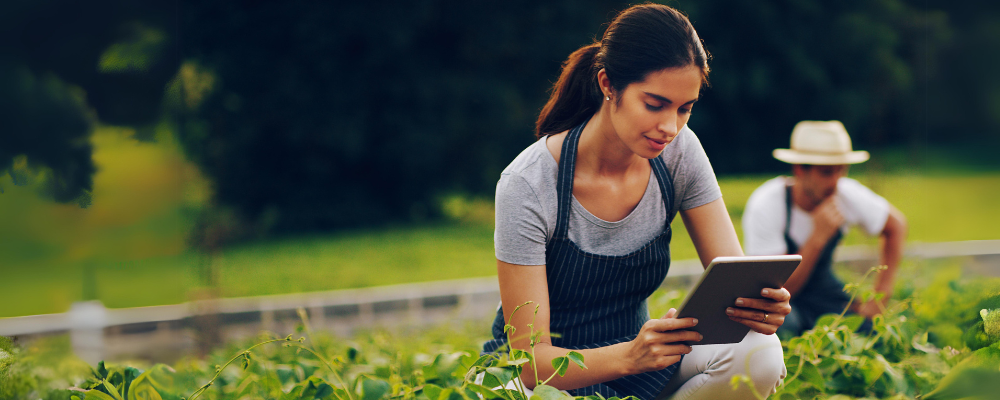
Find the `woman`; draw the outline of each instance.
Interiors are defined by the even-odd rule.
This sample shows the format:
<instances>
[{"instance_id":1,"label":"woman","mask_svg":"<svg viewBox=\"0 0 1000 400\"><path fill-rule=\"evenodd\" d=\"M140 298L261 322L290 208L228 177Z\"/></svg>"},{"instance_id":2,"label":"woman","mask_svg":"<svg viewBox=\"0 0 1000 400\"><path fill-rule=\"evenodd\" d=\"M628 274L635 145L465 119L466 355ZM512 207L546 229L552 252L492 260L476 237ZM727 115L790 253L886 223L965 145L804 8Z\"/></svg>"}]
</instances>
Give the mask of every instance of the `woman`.
<instances>
[{"instance_id":1,"label":"woman","mask_svg":"<svg viewBox=\"0 0 1000 400\"><path fill-rule=\"evenodd\" d=\"M690 330L698 321L673 318L674 309L661 319L649 319L645 299L661 284L669 266L670 222L679 211L704 265L717 256L743 255L711 167L697 137L685 126L708 74L707 55L689 20L677 11L664 5L646 4L626 9L611 22L600 42L580 48L569 57L536 126L540 140L520 154L503 172L497 188L495 244L502 304L493 326L494 339L483 345L486 352L495 351L507 342L502 327L509 322L518 333L529 332L528 323L543 334L534 348L540 378L552 375L551 360L573 349L584 355L588 369L571 368L564 377L557 377L548 384L576 395L632 396L652 400L662 393L674 393L674 398L751 398L754 394L744 385L735 393L730 383L732 375L749 374L759 393L772 393L785 374L780 344L773 334L789 311L789 294L784 288L770 289L758 299L739 299L728 312L732 319L753 328L743 343L692 347L680 342L701 340L699 334ZM513 308L529 300L540 306L536 316L527 308L511 317ZM533 389L535 372L526 367L521 380ZM512 342L512 348L528 349L528 337Z\"/></svg>"}]
</instances>

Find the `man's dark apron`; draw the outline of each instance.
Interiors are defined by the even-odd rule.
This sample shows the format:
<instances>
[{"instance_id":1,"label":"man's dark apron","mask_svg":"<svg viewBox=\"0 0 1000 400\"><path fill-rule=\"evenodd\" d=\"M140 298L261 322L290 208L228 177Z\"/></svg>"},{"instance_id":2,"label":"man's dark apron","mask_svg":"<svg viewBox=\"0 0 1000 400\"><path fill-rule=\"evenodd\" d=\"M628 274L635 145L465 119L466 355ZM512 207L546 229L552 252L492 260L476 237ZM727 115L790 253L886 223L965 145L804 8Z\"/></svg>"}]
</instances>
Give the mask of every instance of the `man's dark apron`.
<instances>
[{"instance_id":1,"label":"man's dark apron","mask_svg":"<svg viewBox=\"0 0 1000 400\"><path fill-rule=\"evenodd\" d=\"M798 336L803 332L812 328L821 315L831 313L841 313L850 299L843 290L844 285L832 272L833 253L843 236L842 232L838 229L837 233L827 242L817 260L812 273L805 284L791 300L792 313L778 330ZM793 203L791 186L786 186L786 223L784 234L788 254L799 254L799 248L789 235Z\"/></svg>"},{"instance_id":2,"label":"man's dark apron","mask_svg":"<svg viewBox=\"0 0 1000 400\"><path fill-rule=\"evenodd\" d=\"M638 250L624 256L607 256L584 252L568 238L568 233L577 146L584 123L570 131L563 143L557 181L558 208L557 221L553 236L546 246L546 267L550 309L550 331L561 336L551 338L554 346L571 349L585 349L601 347L633 340L649 317L646 300L660 285L667 274L670 262L669 245L672 233L670 226L673 197L672 181L665 164L659 156L650 161L668 214L664 232ZM632 395L645 400L655 399L677 369L679 362L664 369L625 377L604 383L568 391L575 396L585 396L599 393L606 398ZM494 339L484 343L484 353L494 352L506 343L504 315L501 308L497 313L492 329ZM532 313L533 307L525 307L517 312Z\"/></svg>"}]
</instances>

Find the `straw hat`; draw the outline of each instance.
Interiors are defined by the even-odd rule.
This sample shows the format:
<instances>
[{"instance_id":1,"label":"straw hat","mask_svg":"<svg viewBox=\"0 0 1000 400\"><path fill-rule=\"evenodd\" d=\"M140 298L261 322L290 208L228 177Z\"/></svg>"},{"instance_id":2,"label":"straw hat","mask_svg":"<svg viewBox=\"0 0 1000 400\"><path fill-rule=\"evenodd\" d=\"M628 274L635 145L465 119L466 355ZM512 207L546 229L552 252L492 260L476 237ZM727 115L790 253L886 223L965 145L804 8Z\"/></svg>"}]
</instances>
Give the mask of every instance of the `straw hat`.
<instances>
[{"instance_id":1,"label":"straw hat","mask_svg":"<svg viewBox=\"0 0 1000 400\"><path fill-rule=\"evenodd\" d=\"M869 159L869 153L865 151L853 151L850 137L841 121L801 121L794 127L791 138L791 149L774 149L773 156L778 160L792 164L831 165L854 164L865 162Z\"/></svg>"}]
</instances>

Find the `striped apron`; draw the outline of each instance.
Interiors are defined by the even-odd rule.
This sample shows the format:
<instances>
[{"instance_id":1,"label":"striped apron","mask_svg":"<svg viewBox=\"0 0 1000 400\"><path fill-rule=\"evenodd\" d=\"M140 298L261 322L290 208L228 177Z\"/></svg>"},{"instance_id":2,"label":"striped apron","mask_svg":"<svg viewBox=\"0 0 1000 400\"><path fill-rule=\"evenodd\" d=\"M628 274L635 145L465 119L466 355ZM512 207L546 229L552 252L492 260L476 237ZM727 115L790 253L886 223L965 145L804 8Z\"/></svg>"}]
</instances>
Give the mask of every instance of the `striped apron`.
<instances>
[{"instance_id":1,"label":"striped apron","mask_svg":"<svg viewBox=\"0 0 1000 400\"><path fill-rule=\"evenodd\" d=\"M571 130L563 142L557 182L558 207L557 222L553 236L546 246L546 266L550 308L550 331L562 336L551 338L554 346L570 349L585 349L602 347L633 340L649 317L646 300L661 284L667 273L670 262L669 243L672 235L670 224L674 193L671 179L665 164L660 156L650 160L668 214L664 230L659 236L632 253L620 256L607 256L585 252L569 239L568 233L577 145L585 123ZM606 398L632 395L644 400L654 400L680 365L676 363L665 369L627 376L607 382L569 391L573 396L586 396L599 393ZM484 353L494 352L507 342L503 330L505 324L503 310L499 308L492 327L493 340L484 343ZM524 312L533 312L526 307Z\"/></svg>"},{"instance_id":2,"label":"striped apron","mask_svg":"<svg viewBox=\"0 0 1000 400\"><path fill-rule=\"evenodd\" d=\"M807 281L790 301L792 311L778 331L789 333L793 336L799 336L805 331L813 328L819 317L825 314L840 313L848 303L849 298L843 290L844 284L834 274L832 269L834 249L838 246L843 235L839 228L837 232L826 244L818 257L813 270ZM786 224L784 235L788 254L799 254L799 248L789 234L793 204L792 197L792 186L786 186Z\"/></svg>"}]
</instances>

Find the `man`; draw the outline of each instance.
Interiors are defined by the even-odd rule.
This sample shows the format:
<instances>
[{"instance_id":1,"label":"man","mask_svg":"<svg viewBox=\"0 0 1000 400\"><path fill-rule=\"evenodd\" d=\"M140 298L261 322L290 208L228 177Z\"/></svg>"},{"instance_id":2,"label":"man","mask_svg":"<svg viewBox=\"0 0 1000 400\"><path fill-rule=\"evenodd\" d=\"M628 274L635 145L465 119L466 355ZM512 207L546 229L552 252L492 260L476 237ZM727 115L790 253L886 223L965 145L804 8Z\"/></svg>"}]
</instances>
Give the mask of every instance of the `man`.
<instances>
[{"instance_id":1,"label":"man","mask_svg":"<svg viewBox=\"0 0 1000 400\"><path fill-rule=\"evenodd\" d=\"M764 183L749 198L743 216L745 254L751 255L800 254L803 260L784 285L792 295L792 314L788 315L780 331L798 335L814 326L819 316L829 313L841 313L850 298L843 291L844 284L835 277L831 269L834 250L849 227L857 225L870 235L881 235L880 263L889 267L877 276L874 289L882 295L880 300L862 303L858 300L851 306L853 311L868 318L880 313L891 294L907 231L906 221L902 213L886 200L858 182L846 177L848 165L866 162L870 155L865 151L853 151L850 137L840 121L802 121L793 128L790 149L775 149L773 155L776 159L791 164L794 177L779 176Z\"/></svg>"}]
</instances>

